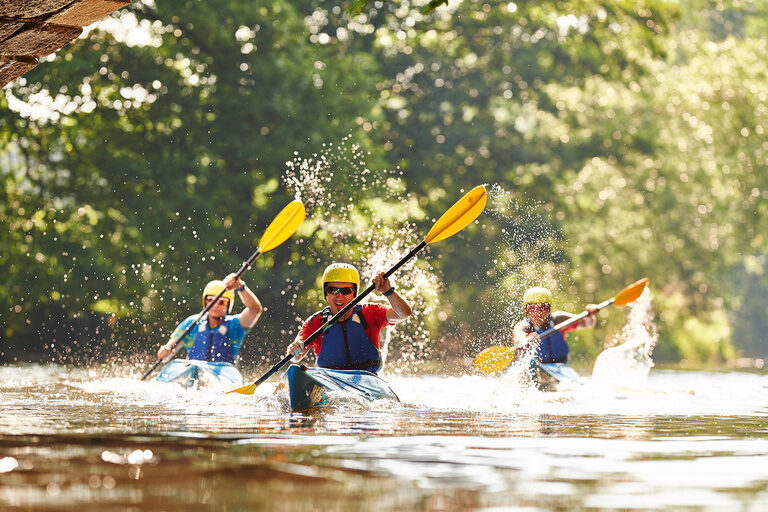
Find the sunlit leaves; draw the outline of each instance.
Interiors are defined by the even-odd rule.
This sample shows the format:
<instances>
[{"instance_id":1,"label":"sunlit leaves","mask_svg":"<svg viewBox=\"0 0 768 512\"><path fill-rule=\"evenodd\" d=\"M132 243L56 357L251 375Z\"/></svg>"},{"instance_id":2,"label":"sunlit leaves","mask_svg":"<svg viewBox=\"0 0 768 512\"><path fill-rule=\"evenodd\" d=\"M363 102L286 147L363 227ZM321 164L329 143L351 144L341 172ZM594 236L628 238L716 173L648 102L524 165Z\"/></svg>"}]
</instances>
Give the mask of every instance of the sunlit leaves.
<instances>
[{"instance_id":1,"label":"sunlit leaves","mask_svg":"<svg viewBox=\"0 0 768 512\"><path fill-rule=\"evenodd\" d=\"M266 221L296 190L284 180L294 159L310 162L326 144L351 140L370 168L386 174L386 187L370 187L357 167L342 160L327 163L337 181L318 192L314 215L299 230L305 240L275 252L250 271L266 306L278 317L296 302L304 309L318 302L314 270L333 257L365 258L373 229L400 243L388 226L424 223L451 204L462 190L483 182L500 187L499 208L437 251L430 263L439 270L446 299L431 318L429 339L457 339L468 347L478 337L508 336L505 325L518 317L519 289L538 280L553 286L565 307L580 307L647 274L658 299L661 341L667 357L730 355L724 310L745 312L752 326L760 325L765 287L759 268L765 258L768 227L768 142L766 7L760 2L573 1L515 2L352 2L352 16L342 6L318 2L177 2L133 3L42 65L0 96L1 179L2 267L11 278L0 289L0 306L9 313L4 336L51 326L68 336L116 308L122 344L164 335L179 312L195 304L201 282L233 270L251 251ZM285 334L295 327L293 317L258 324L270 334ZM336 228L344 244L322 228L335 212L345 216ZM605 334L624 320L620 313L609 312ZM742 342L759 328L737 331L735 337ZM704 337L702 353L691 337Z\"/></svg>"}]
</instances>

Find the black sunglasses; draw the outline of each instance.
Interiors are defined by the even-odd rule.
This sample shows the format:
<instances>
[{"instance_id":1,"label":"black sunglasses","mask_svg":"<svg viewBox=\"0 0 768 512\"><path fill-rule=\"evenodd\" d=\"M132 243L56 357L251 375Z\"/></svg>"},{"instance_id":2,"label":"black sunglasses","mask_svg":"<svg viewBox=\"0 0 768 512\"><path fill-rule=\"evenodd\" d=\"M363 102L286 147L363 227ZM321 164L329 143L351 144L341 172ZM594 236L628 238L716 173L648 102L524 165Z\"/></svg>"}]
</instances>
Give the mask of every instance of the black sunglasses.
<instances>
[{"instance_id":1,"label":"black sunglasses","mask_svg":"<svg viewBox=\"0 0 768 512\"><path fill-rule=\"evenodd\" d=\"M350 295L354 293L354 287L343 287L327 286L325 290L326 294L335 294Z\"/></svg>"}]
</instances>

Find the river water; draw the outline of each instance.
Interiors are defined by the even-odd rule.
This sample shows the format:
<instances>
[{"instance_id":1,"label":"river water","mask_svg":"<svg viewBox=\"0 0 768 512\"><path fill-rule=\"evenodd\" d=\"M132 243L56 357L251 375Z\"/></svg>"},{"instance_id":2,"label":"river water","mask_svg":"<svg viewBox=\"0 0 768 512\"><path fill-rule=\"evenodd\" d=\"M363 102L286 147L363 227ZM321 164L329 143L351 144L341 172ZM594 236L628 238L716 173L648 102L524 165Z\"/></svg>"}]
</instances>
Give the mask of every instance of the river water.
<instances>
[{"instance_id":1,"label":"river water","mask_svg":"<svg viewBox=\"0 0 768 512\"><path fill-rule=\"evenodd\" d=\"M35 365L0 367L0 510L509 510L768 510L768 374L740 372L689 372L654 370L631 386L588 377L570 391L544 392L522 386L512 374L496 377L480 375L440 376L384 375L402 400L363 404L351 402L321 413L293 413L272 393L276 384L268 380L251 396L225 394L216 389L185 390L173 384L138 381L140 370L94 369Z\"/></svg>"}]
</instances>

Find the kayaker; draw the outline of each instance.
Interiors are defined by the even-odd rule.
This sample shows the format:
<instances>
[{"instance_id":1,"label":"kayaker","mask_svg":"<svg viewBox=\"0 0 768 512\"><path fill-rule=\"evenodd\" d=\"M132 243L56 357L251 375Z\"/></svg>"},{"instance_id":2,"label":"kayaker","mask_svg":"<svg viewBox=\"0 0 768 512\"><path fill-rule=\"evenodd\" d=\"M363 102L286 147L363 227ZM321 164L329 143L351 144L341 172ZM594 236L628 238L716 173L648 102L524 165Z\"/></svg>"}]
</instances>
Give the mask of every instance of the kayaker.
<instances>
[{"instance_id":1,"label":"kayaker","mask_svg":"<svg viewBox=\"0 0 768 512\"><path fill-rule=\"evenodd\" d=\"M358 291L360 280L358 271L353 265L342 263L333 263L326 268L323 275L323 290L328 306L305 320L295 341L288 346L287 353L295 355L294 362L302 360L312 348L317 356L317 366L322 368L352 370L365 370L375 373L380 370L382 365L379 340L379 335L384 327L398 323L409 317L412 313L411 307L397 292L389 279L384 277L384 272L380 272L373 278L374 290L384 296L389 302L389 306L381 304L358 304L349 311L337 322L333 324L320 336L304 347L303 342L329 319L336 314L354 299Z\"/></svg>"},{"instance_id":2,"label":"kayaker","mask_svg":"<svg viewBox=\"0 0 768 512\"><path fill-rule=\"evenodd\" d=\"M262 306L259 299L235 273L229 275L223 280L215 280L208 283L202 293L203 308L223 290L223 294L183 342L188 352L188 359L215 362L224 362L233 364L246 334L256 323L262 312ZM175 341L199 315L195 314L187 318L177 326L168 342L159 348L157 355L160 360L169 354ZM236 290L246 308L238 315L230 315L234 307L235 293Z\"/></svg>"},{"instance_id":3,"label":"kayaker","mask_svg":"<svg viewBox=\"0 0 768 512\"><path fill-rule=\"evenodd\" d=\"M563 311L551 312L552 294L548 289L541 287L531 287L524 293L523 298L525 317L514 326L513 333L513 342L517 348L517 357L519 357L531 347L536 349L535 359L543 363L567 363L569 351L565 338L565 334L572 330L580 328L593 328L596 324L597 305L593 304L586 305L585 309L589 314L581 320L542 340L539 338L539 334L577 315Z\"/></svg>"}]
</instances>

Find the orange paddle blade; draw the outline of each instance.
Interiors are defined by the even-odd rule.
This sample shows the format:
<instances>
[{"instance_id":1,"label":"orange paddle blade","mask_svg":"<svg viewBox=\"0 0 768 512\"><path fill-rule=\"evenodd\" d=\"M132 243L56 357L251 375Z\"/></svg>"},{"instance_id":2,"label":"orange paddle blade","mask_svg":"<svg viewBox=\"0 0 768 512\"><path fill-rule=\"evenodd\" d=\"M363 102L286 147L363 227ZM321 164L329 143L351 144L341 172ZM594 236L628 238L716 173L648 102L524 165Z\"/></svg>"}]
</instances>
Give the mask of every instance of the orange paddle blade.
<instances>
[{"instance_id":1,"label":"orange paddle blade","mask_svg":"<svg viewBox=\"0 0 768 512\"><path fill-rule=\"evenodd\" d=\"M476 368L482 372L488 374L496 373L505 369L511 365L514 360L515 352L515 347L499 346L493 346L485 349L476 356L474 362Z\"/></svg>"},{"instance_id":2,"label":"orange paddle blade","mask_svg":"<svg viewBox=\"0 0 768 512\"><path fill-rule=\"evenodd\" d=\"M233 393L237 393L241 394L250 395L254 394L254 391L256 386L253 384L248 384L250 385L243 386L243 387L232 390L226 392L226 394Z\"/></svg>"},{"instance_id":3,"label":"orange paddle blade","mask_svg":"<svg viewBox=\"0 0 768 512\"><path fill-rule=\"evenodd\" d=\"M614 305L621 306L634 301L640 296L648 283L648 278L644 278L627 287L616 295L614 299Z\"/></svg>"}]
</instances>

